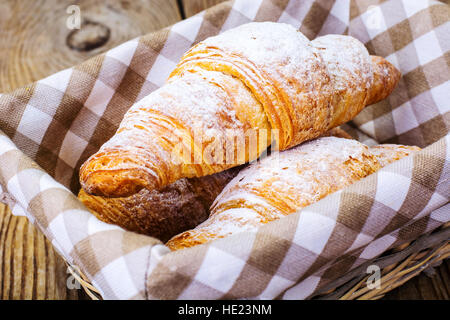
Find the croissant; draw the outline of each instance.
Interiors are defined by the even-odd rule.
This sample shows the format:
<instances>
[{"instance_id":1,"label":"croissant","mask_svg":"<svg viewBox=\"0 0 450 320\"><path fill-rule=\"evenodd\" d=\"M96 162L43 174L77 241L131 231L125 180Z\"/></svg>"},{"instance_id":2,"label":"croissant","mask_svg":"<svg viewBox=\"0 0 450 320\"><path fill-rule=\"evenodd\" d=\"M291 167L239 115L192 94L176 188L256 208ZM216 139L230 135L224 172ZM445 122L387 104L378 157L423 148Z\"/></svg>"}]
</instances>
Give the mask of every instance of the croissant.
<instances>
[{"instance_id":1,"label":"croissant","mask_svg":"<svg viewBox=\"0 0 450 320\"><path fill-rule=\"evenodd\" d=\"M299 31L287 24L267 22L246 24L200 42L185 53L164 86L134 104L125 115L115 135L84 163L80 170L80 182L84 190L91 194L113 197L129 196L143 189L159 189L179 179L197 177L213 174L255 159L271 145L274 149L285 150L311 139L316 138L330 129L352 119L367 105L385 98L395 88L400 76L399 71L383 58L369 55L362 43L350 36L328 35L310 41Z\"/></svg>"},{"instance_id":2,"label":"croissant","mask_svg":"<svg viewBox=\"0 0 450 320\"><path fill-rule=\"evenodd\" d=\"M87 194L82 188L79 192L78 197L91 212L99 219L105 222L118 225L128 230L152 236L157 238L164 242L168 240L173 236L196 226L207 219L210 213L209 209L214 200L230 180L235 177L244 166L238 166L213 175L198 178L180 179L160 190L153 190L143 189L137 193L128 197L111 198ZM337 126L323 135L347 138L351 139L350 135Z\"/></svg>"},{"instance_id":3,"label":"croissant","mask_svg":"<svg viewBox=\"0 0 450 320\"><path fill-rule=\"evenodd\" d=\"M355 140L332 137L324 137L304 143L292 149L279 153L277 157L270 156L243 169L225 188L212 204L210 217L194 229L182 233L174 237L165 244L172 250L177 250L204 243L239 232L255 229L259 226L295 212L313 203L334 192L339 190L376 171L386 164L420 149L416 147L396 146L392 145L369 148L363 144Z\"/></svg>"},{"instance_id":4,"label":"croissant","mask_svg":"<svg viewBox=\"0 0 450 320\"><path fill-rule=\"evenodd\" d=\"M81 188L78 197L84 204L99 220L118 225L128 230L155 237L164 242L180 232L193 228L208 218L209 214L209 209L214 200L226 185L239 171L242 167L235 167L228 170L209 176L199 178L183 179L178 180L159 191L143 189L139 192L131 196L122 198L108 198L90 195Z\"/></svg>"}]
</instances>

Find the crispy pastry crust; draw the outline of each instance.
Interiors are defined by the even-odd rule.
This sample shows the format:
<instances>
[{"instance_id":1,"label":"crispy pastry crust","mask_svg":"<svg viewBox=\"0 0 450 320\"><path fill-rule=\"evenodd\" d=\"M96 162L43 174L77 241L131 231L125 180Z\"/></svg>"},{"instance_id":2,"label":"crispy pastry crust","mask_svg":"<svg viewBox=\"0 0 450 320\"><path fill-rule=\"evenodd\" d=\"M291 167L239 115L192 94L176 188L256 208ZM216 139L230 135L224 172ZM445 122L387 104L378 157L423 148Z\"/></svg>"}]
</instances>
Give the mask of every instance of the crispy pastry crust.
<instances>
[{"instance_id":1,"label":"crispy pastry crust","mask_svg":"<svg viewBox=\"0 0 450 320\"><path fill-rule=\"evenodd\" d=\"M185 54L165 85L132 106L125 116L116 134L94 155L85 162L80 171L80 183L88 193L112 197L129 196L143 189L159 189L179 179L209 175L255 159L275 140L280 150L287 149L314 138L351 119L367 105L387 96L397 84L400 74L389 62L379 57L370 57L364 46L357 40L349 36L329 35L310 41L301 33L288 24L266 22L246 24L200 42ZM242 143L232 143L236 137L244 139ZM250 148L252 140L248 136L254 137L256 147ZM273 140L269 130L279 133ZM229 160L228 154L236 161L220 161L224 159Z\"/></svg>"}]
</instances>

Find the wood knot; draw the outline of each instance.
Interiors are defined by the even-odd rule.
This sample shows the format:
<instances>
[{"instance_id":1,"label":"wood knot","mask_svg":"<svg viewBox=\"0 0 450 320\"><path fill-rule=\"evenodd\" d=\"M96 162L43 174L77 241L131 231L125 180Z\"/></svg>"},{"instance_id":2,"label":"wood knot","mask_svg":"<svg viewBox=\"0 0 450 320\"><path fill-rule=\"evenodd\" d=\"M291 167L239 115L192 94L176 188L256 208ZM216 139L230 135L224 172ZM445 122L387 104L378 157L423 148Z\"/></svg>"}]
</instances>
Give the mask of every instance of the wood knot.
<instances>
[{"instance_id":1,"label":"wood knot","mask_svg":"<svg viewBox=\"0 0 450 320\"><path fill-rule=\"evenodd\" d=\"M89 21L85 21L81 24L81 28L71 31L66 38L66 42L69 47L74 50L81 51L87 51L95 49L102 46L109 40L110 34L110 29L104 25L97 22Z\"/></svg>"}]
</instances>

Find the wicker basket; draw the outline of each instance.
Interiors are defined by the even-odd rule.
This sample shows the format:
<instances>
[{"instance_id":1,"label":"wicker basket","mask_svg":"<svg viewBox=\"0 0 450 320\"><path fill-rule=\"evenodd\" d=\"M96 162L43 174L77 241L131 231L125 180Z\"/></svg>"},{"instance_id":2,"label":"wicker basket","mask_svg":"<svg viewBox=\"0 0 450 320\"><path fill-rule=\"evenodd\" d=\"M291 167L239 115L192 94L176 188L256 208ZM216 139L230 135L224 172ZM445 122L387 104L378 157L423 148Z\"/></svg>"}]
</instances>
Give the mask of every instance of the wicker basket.
<instances>
[{"instance_id":1,"label":"wicker basket","mask_svg":"<svg viewBox=\"0 0 450 320\"><path fill-rule=\"evenodd\" d=\"M422 272L440 265L443 260L450 257L450 223L446 223L441 227L431 233L423 235L414 241L405 243L384 253L383 255L356 268L342 277L332 282L323 288L312 297L312 299L329 300L377 300L381 298L390 291L402 285L409 280L418 275ZM102 300L100 293L90 282L90 280L80 271L78 267L67 264L69 271L79 283L89 297L94 300ZM376 288L370 289L367 285L370 275L366 271L369 265L375 265L379 267L381 271L380 285Z\"/></svg>"}]
</instances>

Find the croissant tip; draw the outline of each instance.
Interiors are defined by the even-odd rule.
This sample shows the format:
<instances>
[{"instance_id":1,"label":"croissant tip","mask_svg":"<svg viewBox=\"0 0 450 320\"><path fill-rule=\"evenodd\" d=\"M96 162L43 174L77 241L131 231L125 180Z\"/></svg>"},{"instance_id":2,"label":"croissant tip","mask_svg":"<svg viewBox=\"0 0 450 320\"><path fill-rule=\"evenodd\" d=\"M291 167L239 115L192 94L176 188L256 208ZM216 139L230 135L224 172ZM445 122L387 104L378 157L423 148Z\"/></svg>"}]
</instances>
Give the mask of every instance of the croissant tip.
<instances>
[{"instance_id":1,"label":"croissant tip","mask_svg":"<svg viewBox=\"0 0 450 320\"><path fill-rule=\"evenodd\" d=\"M369 91L369 97L366 104L367 105L373 104L382 100L389 96L392 92L397 86L402 75L399 69L390 62L384 58L379 56L371 56L374 75L373 85Z\"/></svg>"}]
</instances>

